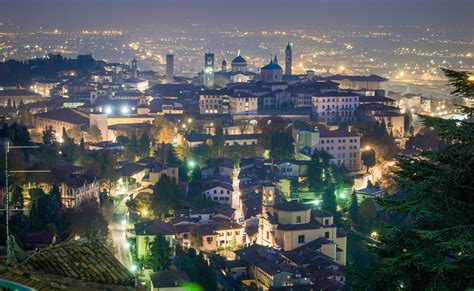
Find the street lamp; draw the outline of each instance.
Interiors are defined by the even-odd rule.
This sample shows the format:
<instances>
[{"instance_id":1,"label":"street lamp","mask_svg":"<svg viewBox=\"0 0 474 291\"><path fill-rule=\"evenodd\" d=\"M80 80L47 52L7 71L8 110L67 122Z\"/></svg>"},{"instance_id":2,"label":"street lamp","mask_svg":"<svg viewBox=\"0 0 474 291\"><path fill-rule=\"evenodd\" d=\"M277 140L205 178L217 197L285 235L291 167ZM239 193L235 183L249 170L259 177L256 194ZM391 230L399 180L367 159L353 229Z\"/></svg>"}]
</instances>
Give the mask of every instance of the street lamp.
<instances>
[{"instance_id":1,"label":"street lamp","mask_svg":"<svg viewBox=\"0 0 474 291\"><path fill-rule=\"evenodd\" d=\"M371 150L371 147L368 145L367 144L364 148L365 151L367 151Z\"/></svg>"}]
</instances>

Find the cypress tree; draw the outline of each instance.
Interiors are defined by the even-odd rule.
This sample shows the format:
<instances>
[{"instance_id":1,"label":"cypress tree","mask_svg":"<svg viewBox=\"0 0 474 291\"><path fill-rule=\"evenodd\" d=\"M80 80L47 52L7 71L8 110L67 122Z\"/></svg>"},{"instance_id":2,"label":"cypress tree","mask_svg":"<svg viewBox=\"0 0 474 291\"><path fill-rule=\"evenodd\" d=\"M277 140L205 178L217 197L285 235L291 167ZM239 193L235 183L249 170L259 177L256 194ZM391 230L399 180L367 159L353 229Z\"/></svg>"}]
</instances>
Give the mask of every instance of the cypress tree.
<instances>
[{"instance_id":1,"label":"cypress tree","mask_svg":"<svg viewBox=\"0 0 474 291\"><path fill-rule=\"evenodd\" d=\"M371 287L380 290L395 290L401 288L411 290L464 290L474 287L474 180L472 175L474 167L474 124L472 120L472 108L462 107L468 118L464 120L447 120L435 117L421 116L424 125L434 129L442 139L448 141L448 145L438 151L421 152L416 155L399 157L394 174L403 194L385 197L378 200L378 204L387 212L406 216L405 222L400 224L393 223L380 233L381 246L375 251L379 256L378 262L370 274ZM454 89L452 93L458 97L474 98L474 85L467 72L458 72L444 69L445 73Z\"/></svg>"}]
</instances>

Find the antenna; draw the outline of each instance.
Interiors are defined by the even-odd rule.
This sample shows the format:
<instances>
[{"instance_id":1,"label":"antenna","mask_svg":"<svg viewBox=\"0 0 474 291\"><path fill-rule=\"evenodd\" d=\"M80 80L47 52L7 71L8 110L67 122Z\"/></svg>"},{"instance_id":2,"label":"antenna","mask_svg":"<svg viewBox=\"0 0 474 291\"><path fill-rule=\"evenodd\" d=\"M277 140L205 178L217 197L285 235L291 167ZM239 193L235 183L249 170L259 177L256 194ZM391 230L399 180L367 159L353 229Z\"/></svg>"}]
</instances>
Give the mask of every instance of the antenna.
<instances>
[{"instance_id":1,"label":"antenna","mask_svg":"<svg viewBox=\"0 0 474 291\"><path fill-rule=\"evenodd\" d=\"M21 173L48 173L52 171L48 170L14 170L10 171L8 168L8 154L10 149L32 149L39 148L39 146L18 146L10 145L10 141L7 141L5 145L5 190L6 196L5 205L5 209L0 209L1 211L5 211L6 227L6 235L7 257L6 264L9 266L14 255L13 253L14 243L14 236L10 235L9 226L9 189L8 178L10 174ZM12 211L21 211L24 209L12 209Z\"/></svg>"}]
</instances>

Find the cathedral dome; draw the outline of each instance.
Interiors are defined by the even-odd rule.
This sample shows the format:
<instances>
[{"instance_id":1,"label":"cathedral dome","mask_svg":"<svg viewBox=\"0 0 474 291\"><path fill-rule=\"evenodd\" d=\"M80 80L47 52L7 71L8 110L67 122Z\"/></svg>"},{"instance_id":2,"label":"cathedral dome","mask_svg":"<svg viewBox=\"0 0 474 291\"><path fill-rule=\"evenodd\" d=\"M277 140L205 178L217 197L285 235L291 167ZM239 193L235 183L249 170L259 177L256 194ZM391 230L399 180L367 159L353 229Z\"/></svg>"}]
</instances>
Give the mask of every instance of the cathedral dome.
<instances>
[{"instance_id":1,"label":"cathedral dome","mask_svg":"<svg viewBox=\"0 0 474 291\"><path fill-rule=\"evenodd\" d=\"M235 57L232 61L233 64L246 64L246 60L240 55L239 55Z\"/></svg>"}]
</instances>

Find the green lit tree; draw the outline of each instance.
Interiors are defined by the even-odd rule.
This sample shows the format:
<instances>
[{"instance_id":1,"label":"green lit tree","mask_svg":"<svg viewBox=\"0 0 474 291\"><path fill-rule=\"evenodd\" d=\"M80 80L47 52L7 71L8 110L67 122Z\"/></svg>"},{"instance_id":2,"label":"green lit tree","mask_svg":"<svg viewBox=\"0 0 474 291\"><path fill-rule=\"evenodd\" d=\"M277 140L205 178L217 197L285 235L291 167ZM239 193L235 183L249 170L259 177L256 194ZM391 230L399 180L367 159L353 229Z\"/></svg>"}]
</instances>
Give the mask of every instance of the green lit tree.
<instances>
[{"instance_id":1,"label":"green lit tree","mask_svg":"<svg viewBox=\"0 0 474 291\"><path fill-rule=\"evenodd\" d=\"M370 287L380 290L470 290L474 285L474 181L473 177L474 161L474 124L472 120L472 108L462 107L469 119L461 120L449 120L426 116L420 116L424 126L432 128L438 133L440 137L448 142L447 146L437 151L422 152L415 155L399 157L397 167L394 172L396 181L404 194L385 197L377 201L384 211L406 216L408 218L403 224L390 224L380 235L381 245L376 251L379 257L377 264L370 272L370 280L366 280ZM454 87L453 95L472 99L474 95L474 84L470 79L469 73L443 69L450 82Z\"/></svg>"},{"instance_id":2,"label":"green lit tree","mask_svg":"<svg viewBox=\"0 0 474 291\"><path fill-rule=\"evenodd\" d=\"M179 205L181 197L182 196L176 184L176 182L166 175L162 175L157 183L155 184L153 193L152 202L152 207L154 212L156 216L160 218L164 218L175 210Z\"/></svg>"},{"instance_id":3,"label":"green lit tree","mask_svg":"<svg viewBox=\"0 0 474 291\"><path fill-rule=\"evenodd\" d=\"M152 264L153 271L158 272L166 270L170 267L171 263L171 254L172 250L170 246L170 242L166 240L166 238L162 235L157 235L151 245L151 255L148 261Z\"/></svg>"},{"instance_id":4,"label":"green lit tree","mask_svg":"<svg viewBox=\"0 0 474 291\"><path fill-rule=\"evenodd\" d=\"M335 186L332 184L330 184L323 193L322 198L322 203L321 208L334 214L336 214L337 203L336 201L335 190Z\"/></svg>"},{"instance_id":5,"label":"green lit tree","mask_svg":"<svg viewBox=\"0 0 474 291\"><path fill-rule=\"evenodd\" d=\"M356 224L358 223L359 209L359 205L356 192L354 190L351 195L351 201L349 209L349 216L352 222L352 223Z\"/></svg>"},{"instance_id":6,"label":"green lit tree","mask_svg":"<svg viewBox=\"0 0 474 291\"><path fill-rule=\"evenodd\" d=\"M290 133L276 133L271 136L270 149L270 157L273 159L280 160L285 159L289 159L293 158L294 152L293 138Z\"/></svg>"}]
</instances>

